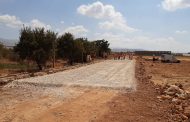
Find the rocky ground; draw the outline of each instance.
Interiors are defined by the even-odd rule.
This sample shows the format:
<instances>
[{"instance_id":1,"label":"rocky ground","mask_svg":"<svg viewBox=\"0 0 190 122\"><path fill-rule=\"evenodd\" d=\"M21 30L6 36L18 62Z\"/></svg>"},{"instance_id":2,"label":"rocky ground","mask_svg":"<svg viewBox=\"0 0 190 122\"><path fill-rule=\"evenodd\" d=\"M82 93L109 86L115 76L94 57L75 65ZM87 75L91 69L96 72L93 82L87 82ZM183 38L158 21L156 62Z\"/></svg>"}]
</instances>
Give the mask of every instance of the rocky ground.
<instances>
[{"instance_id":1,"label":"rocky ground","mask_svg":"<svg viewBox=\"0 0 190 122\"><path fill-rule=\"evenodd\" d=\"M177 83L183 84L184 89L190 91L190 58L180 58L181 62L182 63L162 63L158 61L157 61L153 63L152 60L149 60L145 59L144 62L143 62L146 68L146 72L151 76L151 82L152 80L155 84L164 85L168 84L171 85Z\"/></svg>"},{"instance_id":2,"label":"rocky ground","mask_svg":"<svg viewBox=\"0 0 190 122\"><path fill-rule=\"evenodd\" d=\"M152 60L147 60L145 57L145 60L143 62L144 65L147 73L149 76L151 81L155 83L153 84L157 84L157 91L161 94L157 97L159 101L165 101L169 102L172 107L172 115L177 117L178 119L176 120L181 121L183 121L181 119L188 121L188 120L190 117L190 81L190 62L189 58L181 58L181 63L160 63L159 61L155 62L150 61Z\"/></svg>"}]
</instances>

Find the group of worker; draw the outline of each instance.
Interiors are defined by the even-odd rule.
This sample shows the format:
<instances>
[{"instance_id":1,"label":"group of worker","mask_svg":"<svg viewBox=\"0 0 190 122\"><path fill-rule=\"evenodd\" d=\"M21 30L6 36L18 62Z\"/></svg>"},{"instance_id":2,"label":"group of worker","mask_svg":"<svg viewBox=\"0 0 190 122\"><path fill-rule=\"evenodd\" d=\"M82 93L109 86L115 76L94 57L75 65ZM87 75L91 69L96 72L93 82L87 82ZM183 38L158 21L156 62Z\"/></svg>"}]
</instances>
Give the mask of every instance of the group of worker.
<instances>
[{"instance_id":1,"label":"group of worker","mask_svg":"<svg viewBox=\"0 0 190 122\"><path fill-rule=\"evenodd\" d=\"M127 59L127 56L129 60L133 60L134 53L133 55L133 53L129 53L125 54L121 53L122 54L114 54L114 60L123 60Z\"/></svg>"}]
</instances>

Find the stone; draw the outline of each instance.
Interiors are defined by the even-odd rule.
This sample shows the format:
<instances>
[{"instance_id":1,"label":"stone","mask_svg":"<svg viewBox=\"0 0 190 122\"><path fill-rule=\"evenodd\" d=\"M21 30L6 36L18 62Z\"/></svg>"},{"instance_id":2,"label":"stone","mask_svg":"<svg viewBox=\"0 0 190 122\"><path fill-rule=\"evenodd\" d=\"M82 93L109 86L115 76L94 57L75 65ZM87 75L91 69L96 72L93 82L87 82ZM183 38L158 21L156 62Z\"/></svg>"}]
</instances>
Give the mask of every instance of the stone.
<instances>
[{"instance_id":1,"label":"stone","mask_svg":"<svg viewBox=\"0 0 190 122\"><path fill-rule=\"evenodd\" d=\"M170 85L170 87L166 90L165 91L166 94L169 95L173 96L174 95L177 93L179 94L183 91L181 90L180 89L178 86L174 85Z\"/></svg>"},{"instance_id":2,"label":"stone","mask_svg":"<svg viewBox=\"0 0 190 122\"><path fill-rule=\"evenodd\" d=\"M181 89L183 89L183 85L180 83L175 83L175 85L179 87Z\"/></svg>"},{"instance_id":3,"label":"stone","mask_svg":"<svg viewBox=\"0 0 190 122\"><path fill-rule=\"evenodd\" d=\"M186 115L182 114L181 113L181 118L184 120L188 120L188 117Z\"/></svg>"},{"instance_id":4,"label":"stone","mask_svg":"<svg viewBox=\"0 0 190 122\"><path fill-rule=\"evenodd\" d=\"M184 115L185 115L190 118L190 106L186 107L184 109Z\"/></svg>"},{"instance_id":5,"label":"stone","mask_svg":"<svg viewBox=\"0 0 190 122\"><path fill-rule=\"evenodd\" d=\"M181 89L179 89L180 94L185 94L185 91Z\"/></svg>"},{"instance_id":6,"label":"stone","mask_svg":"<svg viewBox=\"0 0 190 122\"><path fill-rule=\"evenodd\" d=\"M182 107L185 108L189 106L187 102L183 102Z\"/></svg>"},{"instance_id":7,"label":"stone","mask_svg":"<svg viewBox=\"0 0 190 122\"><path fill-rule=\"evenodd\" d=\"M55 72L53 70L49 70L48 73L49 74L51 74Z\"/></svg>"},{"instance_id":8,"label":"stone","mask_svg":"<svg viewBox=\"0 0 190 122\"><path fill-rule=\"evenodd\" d=\"M182 105L176 105L175 107L178 111L183 112L183 108Z\"/></svg>"},{"instance_id":9,"label":"stone","mask_svg":"<svg viewBox=\"0 0 190 122\"><path fill-rule=\"evenodd\" d=\"M155 88L155 90L160 90L160 88Z\"/></svg>"},{"instance_id":10,"label":"stone","mask_svg":"<svg viewBox=\"0 0 190 122\"><path fill-rule=\"evenodd\" d=\"M162 96L158 96L157 98L163 100L168 100L172 98L171 96L167 95L160 95Z\"/></svg>"},{"instance_id":11,"label":"stone","mask_svg":"<svg viewBox=\"0 0 190 122\"><path fill-rule=\"evenodd\" d=\"M45 72L37 72L33 74L35 78L36 75L37 76L42 76L48 74Z\"/></svg>"},{"instance_id":12,"label":"stone","mask_svg":"<svg viewBox=\"0 0 190 122\"><path fill-rule=\"evenodd\" d=\"M187 98L188 99L190 99L190 92L189 91L185 91Z\"/></svg>"},{"instance_id":13,"label":"stone","mask_svg":"<svg viewBox=\"0 0 190 122\"><path fill-rule=\"evenodd\" d=\"M172 101L172 103L175 103L177 105L181 104L181 100L177 99L178 98L173 98Z\"/></svg>"},{"instance_id":14,"label":"stone","mask_svg":"<svg viewBox=\"0 0 190 122\"><path fill-rule=\"evenodd\" d=\"M20 74L16 76L16 79L21 79L30 77L30 75L28 74Z\"/></svg>"},{"instance_id":15,"label":"stone","mask_svg":"<svg viewBox=\"0 0 190 122\"><path fill-rule=\"evenodd\" d=\"M176 94L177 97L182 100L185 100L185 98L184 94Z\"/></svg>"},{"instance_id":16,"label":"stone","mask_svg":"<svg viewBox=\"0 0 190 122\"><path fill-rule=\"evenodd\" d=\"M163 92L167 95L174 96L175 94L175 92L164 91L166 92Z\"/></svg>"}]
</instances>

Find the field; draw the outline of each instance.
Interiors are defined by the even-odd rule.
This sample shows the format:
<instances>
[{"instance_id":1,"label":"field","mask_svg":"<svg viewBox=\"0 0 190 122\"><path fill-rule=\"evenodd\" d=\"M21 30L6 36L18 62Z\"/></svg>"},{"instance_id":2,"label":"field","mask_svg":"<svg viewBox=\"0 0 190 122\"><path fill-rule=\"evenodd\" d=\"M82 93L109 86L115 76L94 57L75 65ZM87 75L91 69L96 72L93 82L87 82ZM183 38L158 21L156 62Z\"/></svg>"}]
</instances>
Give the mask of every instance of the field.
<instances>
[{"instance_id":1,"label":"field","mask_svg":"<svg viewBox=\"0 0 190 122\"><path fill-rule=\"evenodd\" d=\"M0 76L5 76L3 75L11 74L19 72L22 72L27 70L27 68L29 68L27 64L25 63L22 64L17 62L11 61L7 59L0 59ZM30 69L32 67L31 65Z\"/></svg>"},{"instance_id":2,"label":"field","mask_svg":"<svg viewBox=\"0 0 190 122\"><path fill-rule=\"evenodd\" d=\"M6 59L0 59L0 78L2 75L2 77L7 75L16 74L14 73L30 72L34 72L38 71L38 68L36 64L34 63L36 62L32 62L30 61L28 65L28 62L24 61L25 62L19 62L13 61ZM67 66L67 61L63 60L56 60L55 67L56 69L61 68L63 68L66 64ZM52 67L52 62L48 61L46 65L46 69L48 69Z\"/></svg>"},{"instance_id":3,"label":"field","mask_svg":"<svg viewBox=\"0 0 190 122\"><path fill-rule=\"evenodd\" d=\"M163 85L166 84L172 84L179 83L183 84L183 85L185 89L190 91L190 57L177 57L180 61L181 59L181 63L162 63L158 62L146 61L145 63L146 69L149 75L152 76L152 80L154 83ZM147 59L147 57L144 58Z\"/></svg>"}]
</instances>

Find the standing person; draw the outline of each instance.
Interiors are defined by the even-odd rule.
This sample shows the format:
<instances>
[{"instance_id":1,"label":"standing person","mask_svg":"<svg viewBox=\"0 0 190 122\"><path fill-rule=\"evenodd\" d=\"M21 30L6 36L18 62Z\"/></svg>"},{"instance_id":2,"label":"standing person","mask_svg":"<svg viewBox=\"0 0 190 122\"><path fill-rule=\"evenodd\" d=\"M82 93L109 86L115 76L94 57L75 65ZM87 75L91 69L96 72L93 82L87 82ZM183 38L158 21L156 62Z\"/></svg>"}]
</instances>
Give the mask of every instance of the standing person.
<instances>
[{"instance_id":1,"label":"standing person","mask_svg":"<svg viewBox=\"0 0 190 122\"><path fill-rule=\"evenodd\" d=\"M153 63L156 59L154 53L153 55Z\"/></svg>"},{"instance_id":2,"label":"standing person","mask_svg":"<svg viewBox=\"0 0 190 122\"><path fill-rule=\"evenodd\" d=\"M129 53L129 60L131 60L131 53Z\"/></svg>"},{"instance_id":3,"label":"standing person","mask_svg":"<svg viewBox=\"0 0 190 122\"><path fill-rule=\"evenodd\" d=\"M133 60L133 53L131 53L131 60Z\"/></svg>"},{"instance_id":4,"label":"standing person","mask_svg":"<svg viewBox=\"0 0 190 122\"><path fill-rule=\"evenodd\" d=\"M114 60L117 60L117 54L114 54Z\"/></svg>"}]
</instances>

